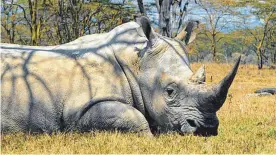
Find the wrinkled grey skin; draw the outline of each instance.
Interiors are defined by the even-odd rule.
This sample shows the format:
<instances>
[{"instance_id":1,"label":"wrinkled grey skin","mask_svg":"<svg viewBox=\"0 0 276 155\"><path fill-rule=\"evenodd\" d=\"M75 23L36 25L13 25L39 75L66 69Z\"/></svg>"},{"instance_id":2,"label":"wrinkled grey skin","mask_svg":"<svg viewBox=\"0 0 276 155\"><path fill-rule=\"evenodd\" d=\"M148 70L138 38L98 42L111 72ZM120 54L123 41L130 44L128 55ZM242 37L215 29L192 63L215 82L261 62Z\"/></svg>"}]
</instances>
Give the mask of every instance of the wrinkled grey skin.
<instances>
[{"instance_id":1,"label":"wrinkled grey skin","mask_svg":"<svg viewBox=\"0 0 276 155\"><path fill-rule=\"evenodd\" d=\"M172 131L176 131L182 134L191 133L202 135L216 135L219 122L216 113L225 101L228 90L235 76L239 63L239 59L233 69L218 85L207 87L204 83L205 78L199 76L205 76L205 70L201 70L193 76L183 43L177 40L163 37L153 32L148 19L143 17L136 22L127 23L117 27L109 33L86 36L64 45L41 47L35 47L5 44L1 44L1 65L2 69L1 74L1 132L7 132L11 131L40 132L68 131L115 130L133 132L149 135L156 131L164 133Z\"/></svg>"}]
</instances>

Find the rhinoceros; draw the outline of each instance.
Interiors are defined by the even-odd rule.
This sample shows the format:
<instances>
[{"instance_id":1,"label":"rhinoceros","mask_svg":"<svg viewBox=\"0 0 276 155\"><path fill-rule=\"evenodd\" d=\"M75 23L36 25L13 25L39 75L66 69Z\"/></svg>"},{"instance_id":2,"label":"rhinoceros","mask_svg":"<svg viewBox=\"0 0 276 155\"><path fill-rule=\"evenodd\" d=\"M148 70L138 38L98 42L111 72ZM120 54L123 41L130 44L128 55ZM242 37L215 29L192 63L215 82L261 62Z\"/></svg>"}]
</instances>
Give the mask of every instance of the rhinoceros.
<instances>
[{"instance_id":1,"label":"rhinoceros","mask_svg":"<svg viewBox=\"0 0 276 155\"><path fill-rule=\"evenodd\" d=\"M156 132L161 133L176 132L181 134L210 135L217 135L219 123L216 113L224 103L230 86L236 74L240 59L236 63L228 75L218 84L211 86L205 84L205 70L203 66L197 73L192 73L184 43L176 38L168 38L155 33L148 18L142 17L133 22L124 23L107 33L87 35L65 44L54 46L27 46L1 43L1 128L1 132L18 132L45 133L73 131L87 132L96 130L130 132L149 135Z\"/></svg>"}]
</instances>

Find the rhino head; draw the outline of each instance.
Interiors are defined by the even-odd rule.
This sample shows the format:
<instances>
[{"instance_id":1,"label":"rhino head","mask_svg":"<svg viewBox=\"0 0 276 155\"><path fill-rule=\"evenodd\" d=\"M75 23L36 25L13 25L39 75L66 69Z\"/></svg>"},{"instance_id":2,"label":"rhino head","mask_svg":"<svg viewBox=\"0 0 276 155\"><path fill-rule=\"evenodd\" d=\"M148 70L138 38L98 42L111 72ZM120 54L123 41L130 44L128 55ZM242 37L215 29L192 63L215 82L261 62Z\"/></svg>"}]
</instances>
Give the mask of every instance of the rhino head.
<instances>
[{"instance_id":1,"label":"rhino head","mask_svg":"<svg viewBox=\"0 0 276 155\"><path fill-rule=\"evenodd\" d=\"M211 86L205 85L205 70L204 66L200 68L198 72L194 73L191 70L187 55L183 42L178 40L164 37L154 32L148 19L143 17L138 20L148 41L146 48L139 52L140 60L140 72L138 76L141 90L147 113L152 120L159 128L161 132L176 131L182 134L190 133L204 136L217 135L217 133L219 122L216 113L222 106L226 99L228 90L233 81L238 69L240 58L239 58L231 72L218 84Z\"/></svg>"}]
</instances>

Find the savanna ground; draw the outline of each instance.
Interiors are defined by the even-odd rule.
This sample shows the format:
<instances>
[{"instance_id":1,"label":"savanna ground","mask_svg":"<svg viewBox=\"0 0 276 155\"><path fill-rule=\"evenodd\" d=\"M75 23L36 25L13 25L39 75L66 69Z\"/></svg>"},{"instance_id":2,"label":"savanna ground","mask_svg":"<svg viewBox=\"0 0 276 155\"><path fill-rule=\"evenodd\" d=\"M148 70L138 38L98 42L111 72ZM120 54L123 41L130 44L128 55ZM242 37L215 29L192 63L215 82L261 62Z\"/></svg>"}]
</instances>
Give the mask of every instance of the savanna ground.
<instances>
[{"instance_id":1,"label":"savanna ground","mask_svg":"<svg viewBox=\"0 0 276 155\"><path fill-rule=\"evenodd\" d=\"M182 136L175 134L170 134L160 135L153 138L145 137L139 137L134 134L108 133L106 132L82 133L57 133L53 135L42 134L40 135L30 135L21 133L1 135L1 153L34 153L38 154L47 153L62 153L66 154L73 153L96 153L147 153L276 153L276 96L250 97L246 95L252 93L257 89L267 87L276 87L276 70L263 69L259 71L256 66L250 65L241 65L235 80L229 91L228 97L224 105L218 113L220 123L218 136L205 138L206 137L198 137L190 135ZM207 83L216 83L224 77L233 65L219 64L206 64L207 76ZM193 64L191 68L195 69L199 68L200 64Z\"/></svg>"}]
</instances>

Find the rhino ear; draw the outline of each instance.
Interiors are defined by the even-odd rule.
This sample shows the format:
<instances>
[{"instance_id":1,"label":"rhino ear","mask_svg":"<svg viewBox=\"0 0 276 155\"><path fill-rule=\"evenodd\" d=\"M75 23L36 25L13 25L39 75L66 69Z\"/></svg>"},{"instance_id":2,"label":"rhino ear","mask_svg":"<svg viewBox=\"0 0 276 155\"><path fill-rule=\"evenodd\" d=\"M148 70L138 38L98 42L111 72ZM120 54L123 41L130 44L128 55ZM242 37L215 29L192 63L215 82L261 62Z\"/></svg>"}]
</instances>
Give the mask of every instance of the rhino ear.
<instances>
[{"instance_id":1,"label":"rhino ear","mask_svg":"<svg viewBox=\"0 0 276 155\"><path fill-rule=\"evenodd\" d=\"M145 35L150 42L151 44L154 43L155 39L156 41L156 35L154 31L151 26L150 21L147 17L143 16L135 19L138 24L141 25L142 30Z\"/></svg>"},{"instance_id":2,"label":"rhino ear","mask_svg":"<svg viewBox=\"0 0 276 155\"><path fill-rule=\"evenodd\" d=\"M184 41L186 45L187 45L194 41L196 37L196 33L192 31L194 31L197 27L198 29L199 21L189 21L186 27L183 28L175 38L179 40Z\"/></svg>"}]
</instances>

